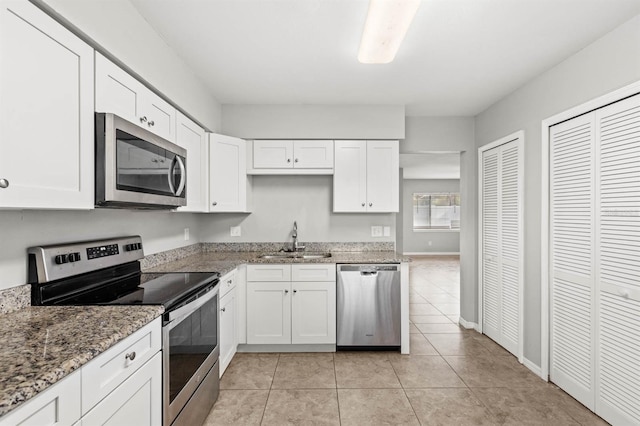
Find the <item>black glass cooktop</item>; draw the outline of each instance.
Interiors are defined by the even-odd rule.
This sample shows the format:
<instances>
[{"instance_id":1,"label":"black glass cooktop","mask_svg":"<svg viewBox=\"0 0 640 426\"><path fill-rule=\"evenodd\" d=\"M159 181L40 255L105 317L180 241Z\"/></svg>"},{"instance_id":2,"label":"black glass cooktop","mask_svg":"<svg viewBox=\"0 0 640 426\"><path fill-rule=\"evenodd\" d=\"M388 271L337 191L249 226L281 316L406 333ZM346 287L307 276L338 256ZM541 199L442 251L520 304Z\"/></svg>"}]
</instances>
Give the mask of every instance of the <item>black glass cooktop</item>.
<instances>
[{"instance_id":1,"label":"black glass cooktop","mask_svg":"<svg viewBox=\"0 0 640 426\"><path fill-rule=\"evenodd\" d=\"M215 287L219 277L219 273L140 273L138 268L130 268L126 265L117 269L112 268L94 272L69 279L62 280L33 288L32 300L33 304L42 305L163 305L167 311L209 288Z\"/></svg>"}]
</instances>

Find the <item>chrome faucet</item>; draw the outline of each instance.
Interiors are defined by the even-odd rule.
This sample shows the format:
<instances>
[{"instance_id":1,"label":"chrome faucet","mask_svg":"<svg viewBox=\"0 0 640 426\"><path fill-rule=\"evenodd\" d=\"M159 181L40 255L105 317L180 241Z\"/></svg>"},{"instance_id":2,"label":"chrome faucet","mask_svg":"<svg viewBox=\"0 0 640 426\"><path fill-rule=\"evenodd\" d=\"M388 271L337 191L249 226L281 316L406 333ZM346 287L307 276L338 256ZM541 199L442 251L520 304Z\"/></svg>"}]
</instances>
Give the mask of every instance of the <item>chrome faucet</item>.
<instances>
[{"instance_id":1,"label":"chrome faucet","mask_svg":"<svg viewBox=\"0 0 640 426\"><path fill-rule=\"evenodd\" d=\"M302 251L305 249L305 245L300 245L298 241L297 227L297 223L295 220L294 223L292 234L293 242L292 246L292 250L293 252Z\"/></svg>"}]
</instances>

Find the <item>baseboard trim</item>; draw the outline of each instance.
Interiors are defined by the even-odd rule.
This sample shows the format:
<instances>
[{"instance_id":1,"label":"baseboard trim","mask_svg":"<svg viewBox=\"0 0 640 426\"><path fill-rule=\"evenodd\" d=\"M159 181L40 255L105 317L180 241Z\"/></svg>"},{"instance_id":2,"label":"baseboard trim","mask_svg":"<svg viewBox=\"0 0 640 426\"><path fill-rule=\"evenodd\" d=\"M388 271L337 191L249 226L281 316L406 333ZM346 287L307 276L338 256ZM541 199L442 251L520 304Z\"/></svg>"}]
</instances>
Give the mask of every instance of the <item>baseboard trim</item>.
<instances>
[{"instance_id":1,"label":"baseboard trim","mask_svg":"<svg viewBox=\"0 0 640 426\"><path fill-rule=\"evenodd\" d=\"M236 352L243 353L260 353L283 352L336 352L336 344L239 344Z\"/></svg>"},{"instance_id":2,"label":"baseboard trim","mask_svg":"<svg viewBox=\"0 0 640 426\"><path fill-rule=\"evenodd\" d=\"M433 255L437 256L454 255L460 255L460 252L404 252L401 254L406 255Z\"/></svg>"},{"instance_id":3,"label":"baseboard trim","mask_svg":"<svg viewBox=\"0 0 640 426\"><path fill-rule=\"evenodd\" d=\"M523 365L533 372L535 374L545 381L548 381L548 378L543 376L541 367L537 365L533 362L529 360L526 358L524 358L523 363Z\"/></svg>"},{"instance_id":4,"label":"baseboard trim","mask_svg":"<svg viewBox=\"0 0 640 426\"><path fill-rule=\"evenodd\" d=\"M464 320L462 317L459 317L459 323L463 328L468 329L473 329L477 331L479 331L479 328L477 323Z\"/></svg>"}]
</instances>

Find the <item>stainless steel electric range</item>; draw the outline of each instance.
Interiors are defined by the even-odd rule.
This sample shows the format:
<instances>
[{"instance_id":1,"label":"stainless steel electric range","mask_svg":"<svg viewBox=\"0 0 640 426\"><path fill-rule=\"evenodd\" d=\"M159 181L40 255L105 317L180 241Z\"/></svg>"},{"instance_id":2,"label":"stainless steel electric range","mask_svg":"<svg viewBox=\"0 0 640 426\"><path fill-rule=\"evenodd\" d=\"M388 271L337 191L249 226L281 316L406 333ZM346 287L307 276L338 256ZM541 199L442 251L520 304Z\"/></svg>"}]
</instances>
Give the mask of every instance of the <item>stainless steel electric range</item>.
<instances>
[{"instance_id":1,"label":"stainless steel electric range","mask_svg":"<svg viewBox=\"0 0 640 426\"><path fill-rule=\"evenodd\" d=\"M139 260L143 258L142 239L138 236L33 247L28 250L29 281L32 285L32 305L163 305L165 309L163 316L163 421L165 425L194 425L202 423L217 398L219 389L219 328L218 315L219 301L218 289L219 273L168 273L156 274L142 273Z\"/></svg>"}]
</instances>

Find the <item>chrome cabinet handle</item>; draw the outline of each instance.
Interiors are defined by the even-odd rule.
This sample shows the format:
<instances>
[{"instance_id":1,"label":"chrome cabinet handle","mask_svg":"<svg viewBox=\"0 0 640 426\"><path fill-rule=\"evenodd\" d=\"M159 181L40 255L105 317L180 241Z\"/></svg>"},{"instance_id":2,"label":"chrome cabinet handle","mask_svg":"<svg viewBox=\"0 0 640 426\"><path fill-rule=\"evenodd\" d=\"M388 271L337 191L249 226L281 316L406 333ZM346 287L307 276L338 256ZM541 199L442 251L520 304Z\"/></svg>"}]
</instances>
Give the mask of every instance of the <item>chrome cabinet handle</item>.
<instances>
[{"instance_id":1,"label":"chrome cabinet handle","mask_svg":"<svg viewBox=\"0 0 640 426\"><path fill-rule=\"evenodd\" d=\"M287 159L287 163L291 163L291 159Z\"/></svg>"},{"instance_id":2,"label":"chrome cabinet handle","mask_svg":"<svg viewBox=\"0 0 640 426\"><path fill-rule=\"evenodd\" d=\"M153 120L152 120L148 122L148 126L151 127L153 127L155 124Z\"/></svg>"},{"instance_id":3,"label":"chrome cabinet handle","mask_svg":"<svg viewBox=\"0 0 640 426\"><path fill-rule=\"evenodd\" d=\"M145 116L141 117L140 118L140 122L143 123L147 122L147 117Z\"/></svg>"},{"instance_id":4,"label":"chrome cabinet handle","mask_svg":"<svg viewBox=\"0 0 640 426\"><path fill-rule=\"evenodd\" d=\"M293 292L294 294L297 293L297 290L294 289Z\"/></svg>"},{"instance_id":5,"label":"chrome cabinet handle","mask_svg":"<svg viewBox=\"0 0 640 426\"><path fill-rule=\"evenodd\" d=\"M232 280L231 279L227 281L227 284L232 284Z\"/></svg>"},{"instance_id":6,"label":"chrome cabinet handle","mask_svg":"<svg viewBox=\"0 0 640 426\"><path fill-rule=\"evenodd\" d=\"M362 207L365 207L366 204L364 203L362 203Z\"/></svg>"},{"instance_id":7,"label":"chrome cabinet handle","mask_svg":"<svg viewBox=\"0 0 640 426\"><path fill-rule=\"evenodd\" d=\"M129 359L127 360L132 361L136 358L136 352L134 351L130 353L128 353L125 355L125 359Z\"/></svg>"},{"instance_id":8,"label":"chrome cabinet handle","mask_svg":"<svg viewBox=\"0 0 640 426\"><path fill-rule=\"evenodd\" d=\"M212 204L213 206L217 206L217 202L214 201Z\"/></svg>"},{"instance_id":9,"label":"chrome cabinet handle","mask_svg":"<svg viewBox=\"0 0 640 426\"><path fill-rule=\"evenodd\" d=\"M299 163L297 162L299 161L297 157L294 161L295 163Z\"/></svg>"},{"instance_id":10,"label":"chrome cabinet handle","mask_svg":"<svg viewBox=\"0 0 640 426\"><path fill-rule=\"evenodd\" d=\"M369 203L369 207L372 207L373 203Z\"/></svg>"},{"instance_id":11,"label":"chrome cabinet handle","mask_svg":"<svg viewBox=\"0 0 640 426\"><path fill-rule=\"evenodd\" d=\"M9 187L9 181L6 179L2 178L1 180L0 178L0 188L2 188L4 189Z\"/></svg>"},{"instance_id":12,"label":"chrome cabinet handle","mask_svg":"<svg viewBox=\"0 0 640 426\"><path fill-rule=\"evenodd\" d=\"M224 308L221 308L221 312L226 312L226 307L222 307Z\"/></svg>"},{"instance_id":13,"label":"chrome cabinet handle","mask_svg":"<svg viewBox=\"0 0 640 426\"><path fill-rule=\"evenodd\" d=\"M284 290L285 295L289 293L289 290Z\"/></svg>"}]
</instances>

